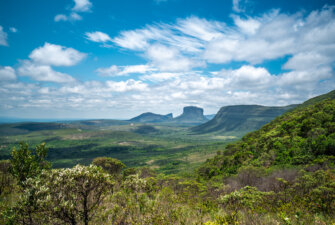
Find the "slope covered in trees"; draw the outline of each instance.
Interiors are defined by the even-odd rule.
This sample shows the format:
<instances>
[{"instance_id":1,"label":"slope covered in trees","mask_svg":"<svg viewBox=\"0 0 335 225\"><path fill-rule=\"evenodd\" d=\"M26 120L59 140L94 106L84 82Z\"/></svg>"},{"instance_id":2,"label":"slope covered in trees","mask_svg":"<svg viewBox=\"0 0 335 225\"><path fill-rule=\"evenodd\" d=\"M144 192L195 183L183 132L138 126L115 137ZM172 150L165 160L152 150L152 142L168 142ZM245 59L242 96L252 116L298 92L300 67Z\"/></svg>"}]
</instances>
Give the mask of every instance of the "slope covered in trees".
<instances>
[{"instance_id":1,"label":"slope covered in trees","mask_svg":"<svg viewBox=\"0 0 335 225\"><path fill-rule=\"evenodd\" d=\"M236 174L239 168L247 165L251 165L259 167L265 167L289 165L306 165L312 163L327 164L335 162L335 100L325 100L315 104L300 108L285 114L277 118L257 131L248 134L236 143L228 145L223 153L208 161L199 171L201 175L208 178L220 174L225 174L227 175Z\"/></svg>"}]
</instances>

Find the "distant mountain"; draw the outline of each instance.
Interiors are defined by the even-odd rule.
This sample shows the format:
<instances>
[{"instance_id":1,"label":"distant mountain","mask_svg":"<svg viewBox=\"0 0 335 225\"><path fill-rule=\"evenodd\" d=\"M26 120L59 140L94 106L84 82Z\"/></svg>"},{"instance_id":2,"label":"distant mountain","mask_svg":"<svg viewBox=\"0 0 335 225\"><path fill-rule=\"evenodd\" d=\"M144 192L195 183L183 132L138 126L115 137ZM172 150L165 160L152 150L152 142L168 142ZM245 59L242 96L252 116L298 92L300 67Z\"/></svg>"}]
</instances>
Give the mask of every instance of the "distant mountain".
<instances>
[{"instance_id":1,"label":"distant mountain","mask_svg":"<svg viewBox=\"0 0 335 225\"><path fill-rule=\"evenodd\" d=\"M183 113L179 116L173 119L174 124L175 123L190 124L200 124L208 121L208 119L204 116L203 111L203 109L198 107L192 106L188 106L183 108Z\"/></svg>"},{"instance_id":2,"label":"distant mountain","mask_svg":"<svg viewBox=\"0 0 335 225\"><path fill-rule=\"evenodd\" d=\"M191 131L200 134L210 133L215 132L221 134L227 134L232 135L241 136L247 133L258 129L278 116L289 110L297 106L295 105L291 105L283 107L271 107L256 105L237 105L233 106L228 106L222 107L213 119L199 126L191 128Z\"/></svg>"},{"instance_id":3,"label":"distant mountain","mask_svg":"<svg viewBox=\"0 0 335 225\"><path fill-rule=\"evenodd\" d=\"M209 115L205 115L205 117L209 120L213 119L214 118L216 114L211 114Z\"/></svg>"},{"instance_id":4,"label":"distant mountain","mask_svg":"<svg viewBox=\"0 0 335 225\"><path fill-rule=\"evenodd\" d=\"M166 115L162 115L149 112L148 112L140 115L129 120L130 122L141 123L154 123L167 122L172 120L173 118L173 117L172 113Z\"/></svg>"}]
</instances>

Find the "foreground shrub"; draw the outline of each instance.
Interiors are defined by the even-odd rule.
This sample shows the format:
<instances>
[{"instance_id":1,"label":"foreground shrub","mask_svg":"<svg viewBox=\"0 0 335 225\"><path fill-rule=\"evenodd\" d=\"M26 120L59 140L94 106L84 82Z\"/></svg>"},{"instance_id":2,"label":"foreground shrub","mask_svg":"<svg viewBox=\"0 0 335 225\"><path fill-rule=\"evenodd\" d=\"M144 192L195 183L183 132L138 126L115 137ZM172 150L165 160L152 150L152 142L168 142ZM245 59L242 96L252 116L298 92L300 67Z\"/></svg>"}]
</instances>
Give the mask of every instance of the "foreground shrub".
<instances>
[{"instance_id":1,"label":"foreground shrub","mask_svg":"<svg viewBox=\"0 0 335 225\"><path fill-rule=\"evenodd\" d=\"M78 165L70 169L60 169L48 171L43 171L39 177L34 179L30 178L25 183L26 188L19 204L14 209L12 223L33 224L76 224L81 223L87 225L92 219L98 206L102 203L106 192L110 191L113 185L109 175L99 167L92 165L87 167Z\"/></svg>"},{"instance_id":2,"label":"foreground shrub","mask_svg":"<svg viewBox=\"0 0 335 225\"><path fill-rule=\"evenodd\" d=\"M34 150L29 149L28 143L20 143L20 149L13 148L11 155L12 157L10 161L11 165L11 172L18 182L20 186L24 187L24 183L26 179L35 177L40 174L42 170L51 168L51 164L47 161L45 159L47 155L48 149L45 145L45 143L36 146Z\"/></svg>"}]
</instances>

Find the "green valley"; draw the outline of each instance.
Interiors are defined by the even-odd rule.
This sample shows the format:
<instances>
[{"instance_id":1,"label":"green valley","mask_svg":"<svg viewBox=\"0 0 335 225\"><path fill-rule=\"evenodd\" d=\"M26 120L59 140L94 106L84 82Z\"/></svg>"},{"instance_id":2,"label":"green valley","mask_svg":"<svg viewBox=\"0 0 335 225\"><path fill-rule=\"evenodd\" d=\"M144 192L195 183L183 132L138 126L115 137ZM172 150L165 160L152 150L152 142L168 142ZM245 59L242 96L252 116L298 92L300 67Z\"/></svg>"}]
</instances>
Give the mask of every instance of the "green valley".
<instances>
[{"instance_id":1,"label":"green valley","mask_svg":"<svg viewBox=\"0 0 335 225\"><path fill-rule=\"evenodd\" d=\"M205 134L197 134L187 124L145 123L133 123L129 121L99 120L50 123L27 123L5 124L0 126L1 139L0 184L1 209L0 222L7 224L202 224L210 225L229 224L333 224L335 207L335 100L332 92L306 102L293 109L285 109L286 113L279 116L258 130L251 132L239 139L234 136L219 136L212 132ZM242 111L242 116L248 113L252 119L262 108L252 106L253 110ZM263 115L274 116L273 109L267 107ZM237 121L230 118L224 121L225 126L230 121L234 127ZM218 122L217 117L224 118L223 114L219 114L212 120ZM249 121L242 126L254 124ZM28 143L17 145L21 141ZM36 146L35 150L27 146ZM232 115L236 115L237 107Z\"/></svg>"}]
</instances>

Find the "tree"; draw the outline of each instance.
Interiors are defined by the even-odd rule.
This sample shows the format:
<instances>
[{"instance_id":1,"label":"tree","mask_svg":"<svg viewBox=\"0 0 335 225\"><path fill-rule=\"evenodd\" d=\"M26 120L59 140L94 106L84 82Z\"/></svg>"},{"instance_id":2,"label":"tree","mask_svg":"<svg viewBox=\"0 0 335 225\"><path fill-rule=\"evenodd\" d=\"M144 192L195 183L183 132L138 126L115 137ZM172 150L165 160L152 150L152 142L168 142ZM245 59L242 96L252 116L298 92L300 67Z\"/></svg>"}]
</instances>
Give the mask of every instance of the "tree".
<instances>
[{"instance_id":1,"label":"tree","mask_svg":"<svg viewBox=\"0 0 335 225\"><path fill-rule=\"evenodd\" d=\"M40 214L45 215L43 219L48 218L47 221L55 221L54 223L60 222L59 220L68 224L75 224L82 223L86 225L91 221L95 213L95 211L102 202L106 193L112 188L113 184L111 180L111 176L103 171L101 168L94 165L86 166L77 165L73 168L62 169L58 169L47 171L43 171L40 176L34 179L29 178L26 182L26 190L24 196L24 201L29 201L30 198L37 199L35 209L37 213L35 219L41 220Z\"/></svg>"},{"instance_id":2,"label":"tree","mask_svg":"<svg viewBox=\"0 0 335 225\"><path fill-rule=\"evenodd\" d=\"M121 173L122 169L126 167L120 160L114 158L108 157L98 157L94 159L92 163L97 166L99 166L105 170L107 172L112 175L117 175Z\"/></svg>"},{"instance_id":3,"label":"tree","mask_svg":"<svg viewBox=\"0 0 335 225\"><path fill-rule=\"evenodd\" d=\"M11 170L12 174L17 180L20 186L24 187L24 182L29 178L35 177L40 174L42 170L51 168L51 164L45 160L47 155L48 149L45 145L45 143L35 146L35 150L30 150L28 144L22 142L19 149L13 148L11 155L12 157L10 161L12 166Z\"/></svg>"},{"instance_id":4,"label":"tree","mask_svg":"<svg viewBox=\"0 0 335 225\"><path fill-rule=\"evenodd\" d=\"M0 160L0 195L7 189L9 189L13 181L13 179L10 173L11 168L11 164L9 160Z\"/></svg>"}]
</instances>

